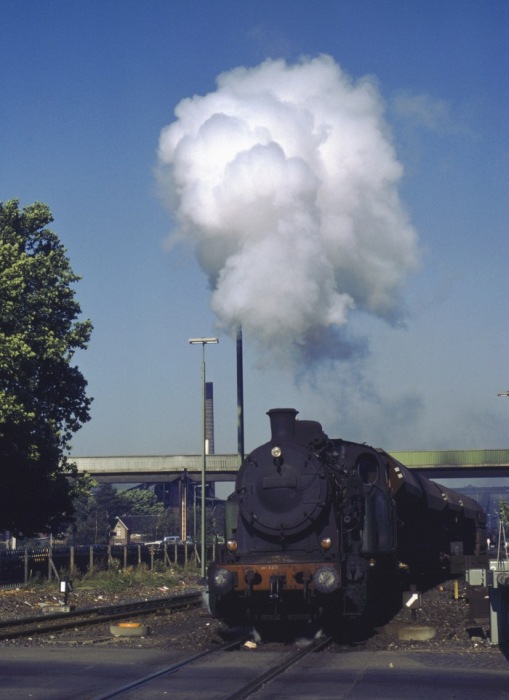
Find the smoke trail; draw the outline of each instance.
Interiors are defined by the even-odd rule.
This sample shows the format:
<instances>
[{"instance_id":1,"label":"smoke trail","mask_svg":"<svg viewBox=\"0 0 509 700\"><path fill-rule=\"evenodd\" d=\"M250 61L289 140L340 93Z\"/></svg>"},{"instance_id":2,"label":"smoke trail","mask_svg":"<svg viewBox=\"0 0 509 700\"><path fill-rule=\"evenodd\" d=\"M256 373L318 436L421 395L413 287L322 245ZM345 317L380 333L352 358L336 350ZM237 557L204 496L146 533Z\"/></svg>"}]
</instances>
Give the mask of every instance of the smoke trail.
<instances>
[{"instance_id":1,"label":"smoke trail","mask_svg":"<svg viewBox=\"0 0 509 700\"><path fill-rule=\"evenodd\" d=\"M238 68L218 76L216 92L181 100L175 111L176 120L161 131L159 155L164 193L178 221L178 236L193 240L199 261L208 276L212 292L211 304L221 326L232 329L241 323L246 334L271 350L292 348L308 359L331 353L331 336L336 337L335 352L351 354L344 328L353 309L362 310L393 322L401 313L400 293L407 274L418 265L417 237L400 203L397 187L402 174L383 115L383 104L374 81L366 78L354 83L329 56L322 56L293 65L271 59L252 69Z\"/></svg>"}]
</instances>

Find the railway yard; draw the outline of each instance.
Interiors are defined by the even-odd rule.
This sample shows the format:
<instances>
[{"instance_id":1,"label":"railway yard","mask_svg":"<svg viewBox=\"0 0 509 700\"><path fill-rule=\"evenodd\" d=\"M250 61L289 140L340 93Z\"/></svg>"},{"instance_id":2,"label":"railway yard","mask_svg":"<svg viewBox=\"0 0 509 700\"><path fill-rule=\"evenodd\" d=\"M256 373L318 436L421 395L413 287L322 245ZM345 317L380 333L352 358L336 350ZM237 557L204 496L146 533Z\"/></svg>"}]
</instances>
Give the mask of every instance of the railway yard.
<instances>
[{"instance_id":1,"label":"railway yard","mask_svg":"<svg viewBox=\"0 0 509 700\"><path fill-rule=\"evenodd\" d=\"M468 654L490 653L494 651L487 636L489 622L487 612L472 610L466 585L461 579L458 583L456 599L454 581L449 581L422 594L422 609L415 612L414 618L409 610L403 609L386 625L377 628L365 639L358 643L358 648L373 650L419 647L429 649L439 649L446 645ZM178 638L179 646L194 650L223 641L227 631L224 625L210 616L205 604L180 610L162 610L150 616L148 635L142 639L129 639L111 636L106 622L45 636L0 639L0 646L19 645L27 646L44 644L97 643L116 646L131 643L151 648L166 648ZM125 590L111 591L100 586L81 585L69 594L68 604L78 611L141 601L166 600L169 596L198 593L204 590L196 584L196 576L183 574L175 581L175 587L169 590L164 586L135 584ZM0 622L38 617L47 618L41 611L61 605L64 599L56 583L54 589L38 586L0 590ZM435 634L430 640L400 640L397 633L401 627L433 627Z\"/></svg>"},{"instance_id":2,"label":"railway yard","mask_svg":"<svg viewBox=\"0 0 509 700\"><path fill-rule=\"evenodd\" d=\"M117 697L116 691L123 688L119 697L138 698L159 697L164 694L178 698L223 697L274 697L257 690L255 679L269 668L279 668L281 662L294 663L296 669L307 663L309 683L317 664L340 664L342 679L361 673L363 679L386 668L402 667L406 684L413 672L427 671L429 677L439 678L441 673L479 673L487 673L486 682L504 679L508 690L490 692L489 697L509 697L509 662L503 650L489 643L487 619L475 616L467 596L467 589L461 579L457 588L451 580L426 592L422 595L423 607L413 617L409 610L402 610L386 625L377 628L364 638L351 642L331 642L318 652L298 661L292 657L312 642L311 635L294 638L290 636L259 640L233 632L211 617L201 601L192 595L200 591L195 577L182 574L170 592L163 586L137 584L124 591L110 591L85 585L70 594L68 603L78 611L114 608L112 619L106 617L43 634L32 629L19 636L4 634L0 642L4 661L15 672L16 660L25 666L32 659L51 658L51 664L71 658L79 665L72 674L75 681L83 672L82 695L74 690L68 695L53 681L26 692L13 693L13 686L0 693L0 698L102 698ZM0 617L2 624L40 616L42 608L47 610L62 604L62 595L50 588L28 587L0 591ZM217 694L210 692L210 681L200 675L205 672L220 675L222 670L229 681ZM136 619L145 632L140 636L135 633L117 636L111 632L120 625ZM402 639L401 630L434 629L434 636L429 639ZM136 602L146 603L155 599L158 612L131 611L118 607ZM333 696L358 698L372 696L372 692L358 687L354 694L350 683L344 693ZM463 692L461 697L486 697L470 677L470 694ZM175 594L185 606L173 610L167 603ZM92 666L102 669L91 680L84 669ZM130 687L137 678L149 683L148 688ZM305 697L330 697L323 688ZM220 653L226 643L233 643L233 654ZM383 695L381 681L378 697L393 697L394 688ZM118 678L117 663L128 663ZM195 658L213 649L216 656ZM288 685L297 672L286 671ZM289 696L300 697L294 687ZM399 688L398 694L404 698L406 690ZM66 672L56 665L63 679ZM47 679L56 678L48 669ZM412 697L430 697L416 694L414 687ZM191 670L184 670L192 658ZM442 697L435 688L433 697ZM376 663L382 663L382 668L376 671ZM277 669L276 677L284 672Z\"/></svg>"},{"instance_id":3,"label":"railway yard","mask_svg":"<svg viewBox=\"0 0 509 700\"><path fill-rule=\"evenodd\" d=\"M467 596L466 585L460 581L458 588L458 598L455 599L454 582L450 581L424 592L422 609L416 612L414 620L409 610L401 610L387 625L377 628L365 639L357 643L357 648L368 650L393 650L399 648L442 649L445 645L466 654L494 653L487 637L488 617L474 618ZM180 648L199 650L223 641L227 632L224 625L210 616L204 605L175 611L162 609L148 620L149 632L144 638L115 637L110 634L108 622L85 626L49 635L1 639L0 646L17 645L100 644L104 646L124 646L134 643L145 648L166 648L177 641ZM8 620L17 620L42 615L41 611L61 604L63 600L55 584L55 589L31 587L0 591L0 620L4 623ZM69 595L69 604L79 610L157 599L167 599L169 592L162 587L138 585L123 591L111 592L105 589L81 587ZM399 640L398 629L418 626L434 628L436 634L429 640ZM171 595L199 592L203 590L196 584L196 577L182 575ZM263 640L262 647L268 640Z\"/></svg>"}]
</instances>

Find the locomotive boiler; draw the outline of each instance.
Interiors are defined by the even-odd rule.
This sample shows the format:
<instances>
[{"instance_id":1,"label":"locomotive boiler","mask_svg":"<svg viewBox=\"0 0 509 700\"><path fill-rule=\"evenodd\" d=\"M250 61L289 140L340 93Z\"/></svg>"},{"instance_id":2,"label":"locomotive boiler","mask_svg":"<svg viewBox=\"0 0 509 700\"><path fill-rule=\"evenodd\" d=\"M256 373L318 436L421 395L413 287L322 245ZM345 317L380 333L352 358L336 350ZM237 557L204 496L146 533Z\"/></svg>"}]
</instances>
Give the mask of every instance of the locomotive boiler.
<instances>
[{"instance_id":1,"label":"locomotive boiler","mask_svg":"<svg viewBox=\"0 0 509 700\"><path fill-rule=\"evenodd\" d=\"M234 491L225 504L225 539L208 571L209 604L212 613L229 624L294 619L337 621L362 616L381 589L392 590L398 586L403 571L411 584L456 573L485 553L485 513L475 501L411 472L383 450L341 439L330 439L317 421L297 420L296 409L273 409L268 412L271 425L271 439L250 453L240 467Z\"/></svg>"}]
</instances>

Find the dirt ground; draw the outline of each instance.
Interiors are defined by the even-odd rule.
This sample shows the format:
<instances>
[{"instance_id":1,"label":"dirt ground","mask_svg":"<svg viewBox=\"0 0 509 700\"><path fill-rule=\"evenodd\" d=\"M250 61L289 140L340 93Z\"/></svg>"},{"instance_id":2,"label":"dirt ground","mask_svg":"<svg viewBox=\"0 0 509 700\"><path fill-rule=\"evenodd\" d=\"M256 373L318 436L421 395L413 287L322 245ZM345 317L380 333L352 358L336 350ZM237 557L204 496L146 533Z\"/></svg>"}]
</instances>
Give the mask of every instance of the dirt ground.
<instances>
[{"instance_id":1,"label":"dirt ground","mask_svg":"<svg viewBox=\"0 0 509 700\"><path fill-rule=\"evenodd\" d=\"M357 643L359 648L373 651L405 649L439 650L443 648L467 654L500 654L499 648L490 644L488 633L488 605L481 592L481 599L472 604L466 584L461 579L457 582L449 581L422 594L422 608L413 612L407 608L402 608L387 625L372 630L369 635ZM150 630L146 637L113 638L107 624L55 634L48 637L0 641L0 646L10 645L27 646L43 644L84 644L121 645L165 648L174 645L191 650L201 649L223 641L231 632L218 621L212 618L205 605L200 609L170 613L166 612L152 617L146 622ZM178 574L171 590L164 586L135 584L127 590L110 592L92 583L78 586L68 597L68 603L78 609L127 601L144 600L176 593L200 590L196 576L183 574ZM63 598L55 581L54 589L38 586L0 591L0 618L3 622L9 619L38 615L44 606L62 604ZM424 640L413 639L405 640L400 638L400 630L410 628L431 630L432 638Z\"/></svg>"}]
</instances>

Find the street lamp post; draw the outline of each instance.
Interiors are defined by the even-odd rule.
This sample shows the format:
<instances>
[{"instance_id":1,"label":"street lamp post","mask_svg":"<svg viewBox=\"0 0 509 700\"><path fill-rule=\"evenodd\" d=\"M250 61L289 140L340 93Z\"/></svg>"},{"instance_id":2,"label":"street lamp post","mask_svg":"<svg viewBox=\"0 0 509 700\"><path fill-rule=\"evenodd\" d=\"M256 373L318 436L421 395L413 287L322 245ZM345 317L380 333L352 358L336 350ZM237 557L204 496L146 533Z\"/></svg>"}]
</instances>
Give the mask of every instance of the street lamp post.
<instances>
[{"instance_id":1,"label":"street lamp post","mask_svg":"<svg viewBox=\"0 0 509 700\"><path fill-rule=\"evenodd\" d=\"M201 497L201 576L205 579L206 571L206 490L206 391L206 377L205 354L205 346L208 344L217 344L220 339L212 337L201 337L199 338L190 338L188 342L194 345L202 345L202 427L203 431L202 438L202 458L201 481L201 488L202 492Z\"/></svg>"}]
</instances>

